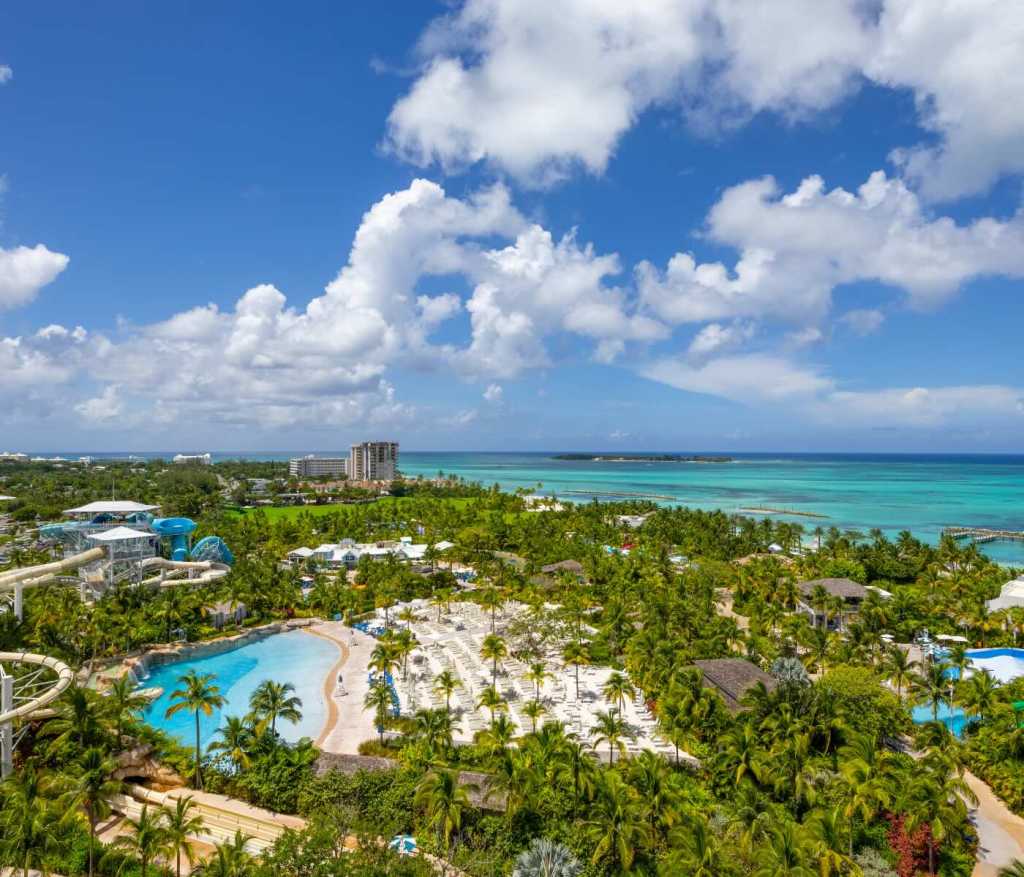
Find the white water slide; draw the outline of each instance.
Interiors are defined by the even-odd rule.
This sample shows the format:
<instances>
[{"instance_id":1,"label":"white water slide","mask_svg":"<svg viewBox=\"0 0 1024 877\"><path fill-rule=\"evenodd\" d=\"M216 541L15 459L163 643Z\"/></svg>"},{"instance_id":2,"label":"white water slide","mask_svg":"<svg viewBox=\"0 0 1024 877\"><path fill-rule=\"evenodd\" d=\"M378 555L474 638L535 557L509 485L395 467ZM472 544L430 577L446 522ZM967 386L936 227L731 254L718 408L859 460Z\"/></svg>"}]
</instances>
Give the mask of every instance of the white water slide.
<instances>
[{"instance_id":1,"label":"white water slide","mask_svg":"<svg viewBox=\"0 0 1024 877\"><path fill-rule=\"evenodd\" d=\"M13 753L16 742L14 732L15 721L32 716L52 703L73 682L74 674L70 667L55 658L33 653L19 652L0 652L0 778L7 778L13 769Z\"/></svg>"}]
</instances>

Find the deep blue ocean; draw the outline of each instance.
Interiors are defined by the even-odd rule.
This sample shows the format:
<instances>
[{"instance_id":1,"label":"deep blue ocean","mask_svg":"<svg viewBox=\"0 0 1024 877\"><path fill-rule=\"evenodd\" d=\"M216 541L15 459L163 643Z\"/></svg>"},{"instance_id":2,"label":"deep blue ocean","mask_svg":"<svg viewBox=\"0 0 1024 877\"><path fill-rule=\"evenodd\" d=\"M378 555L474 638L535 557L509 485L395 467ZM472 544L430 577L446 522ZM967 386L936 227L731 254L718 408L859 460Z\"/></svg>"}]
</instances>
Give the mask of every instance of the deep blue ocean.
<instances>
[{"instance_id":1,"label":"deep blue ocean","mask_svg":"<svg viewBox=\"0 0 1024 877\"><path fill-rule=\"evenodd\" d=\"M577 501L614 498L625 493L650 496L657 502L733 512L762 507L809 512L825 517L777 516L803 525L809 532L818 526L866 531L876 526L891 536L905 529L928 541L935 541L944 526L965 525L1024 531L1024 455L953 455L724 453L735 462L716 464L664 462L604 462L556 460L553 453L479 452L401 452L400 467L406 475L452 474L508 489L524 488ZM1024 565L1024 542L997 542L984 545L985 552L1001 562ZM298 455L293 452L215 452L214 459L283 460ZM136 457L172 457L174 452L137 454ZM671 453L713 455L719 452L681 451ZM127 458L125 454L92 454L91 456ZM67 452L61 455L73 459L81 454Z\"/></svg>"}]
</instances>

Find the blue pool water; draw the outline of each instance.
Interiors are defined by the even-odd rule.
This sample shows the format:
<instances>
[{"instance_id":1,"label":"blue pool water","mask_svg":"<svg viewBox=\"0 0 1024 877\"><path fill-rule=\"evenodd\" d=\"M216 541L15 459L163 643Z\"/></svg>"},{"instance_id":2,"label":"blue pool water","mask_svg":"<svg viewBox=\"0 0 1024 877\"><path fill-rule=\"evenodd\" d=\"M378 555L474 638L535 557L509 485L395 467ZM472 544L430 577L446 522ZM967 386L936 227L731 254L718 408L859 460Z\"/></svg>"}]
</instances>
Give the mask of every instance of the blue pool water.
<instances>
[{"instance_id":1,"label":"blue pool water","mask_svg":"<svg viewBox=\"0 0 1024 877\"><path fill-rule=\"evenodd\" d=\"M1024 676L1024 648L994 648L992 649L974 649L967 652L973 667L989 671L996 680L1005 683ZM961 708L944 705L940 705L937 716L958 738L970 720ZM912 708L912 720L919 725L933 720L931 705L923 704ZM952 678L958 678L959 673L954 667L946 673Z\"/></svg>"},{"instance_id":2,"label":"blue pool water","mask_svg":"<svg viewBox=\"0 0 1024 877\"><path fill-rule=\"evenodd\" d=\"M212 741L224 715L242 716L247 713L250 694L264 679L293 684L302 702L302 720L296 725L280 721L277 729L286 740L296 741L303 737L317 738L328 712L323 697L323 683L326 675L339 656L338 648L328 640L297 630L271 636L222 654L165 665L154 670L142 683L146 687L160 686L164 693L148 707L144 714L146 721L176 737L185 745L194 746L194 717L190 712L179 713L168 719L163 715L171 702L169 695L177 686L177 679L192 668L199 673L212 673L226 701L224 709L215 711L210 717L200 716L200 738L204 748Z\"/></svg>"}]
</instances>

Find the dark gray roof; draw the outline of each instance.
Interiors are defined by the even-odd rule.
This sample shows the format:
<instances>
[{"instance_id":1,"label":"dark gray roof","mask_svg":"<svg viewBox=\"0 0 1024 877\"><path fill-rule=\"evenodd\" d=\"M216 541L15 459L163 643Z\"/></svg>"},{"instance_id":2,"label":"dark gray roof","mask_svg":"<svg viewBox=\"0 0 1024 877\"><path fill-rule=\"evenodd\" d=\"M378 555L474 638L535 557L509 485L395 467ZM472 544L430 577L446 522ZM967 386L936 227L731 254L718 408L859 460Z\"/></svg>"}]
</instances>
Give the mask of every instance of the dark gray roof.
<instances>
[{"instance_id":1,"label":"dark gray roof","mask_svg":"<svg viewBox=\"0 0 1024 877\"><path fill-rule=\"evenodd\" d=\"M556 573L564 570L579 575L583 574L584 568L582 564L575 560L569 559L546 565L541 567L541 572L546 573Z\"/></svg>"},{"instance_id":2,"label":"dark gray roof","mask_svg":"<svg viewBox=\"0 0 1024 877\"><path fill-rule=\"evenodd\" d=\"M847 578L823 578L799 583L798 587L802 593L809 596L819 585L832 596L841 598L845 600L863 600L866 596L867 592L864 586Z\"/></svg>"},{"instance_id":3,"label":"dark gray roof","mask_svg":"<svg viewBox=\"0 0 1024 877\"><path fill-rule=\"evenodd\" d=\"M314 765L314 772L319 777L336 770L351 776L360 770L371 771L386 771L399 769L401 765L396 761L385 757L321 752ZM506 796L504 792L498 790L488 793L488 774L471 771L460 771L458 775L459 782L466 790L471 804L477 808L499 812L505 810Z\"/></svg>"},{"instance_id":4,"label":"dark gray roof","mask_svg":"<svg viewBox=\"0 0 1024 877\"><path fill-rule=\"evenodd\" d=\"M741 658L723 658L717 659L698 660L693 663L701 670L705 683L717 690L730 710L735 711L741 709L740 701L747 690L761 682L771 691L778 685L773 677L748 660Z\"/></svg>"}]
</instances>

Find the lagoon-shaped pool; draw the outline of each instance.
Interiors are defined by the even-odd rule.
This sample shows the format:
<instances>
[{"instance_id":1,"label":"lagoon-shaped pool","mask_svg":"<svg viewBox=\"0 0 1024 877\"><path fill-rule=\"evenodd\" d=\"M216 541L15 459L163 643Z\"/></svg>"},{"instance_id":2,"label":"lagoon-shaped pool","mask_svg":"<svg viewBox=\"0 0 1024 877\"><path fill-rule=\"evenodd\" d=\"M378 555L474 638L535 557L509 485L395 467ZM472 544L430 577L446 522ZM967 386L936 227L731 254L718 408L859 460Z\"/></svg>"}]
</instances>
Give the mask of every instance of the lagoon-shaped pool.
<instances>
[{"instance_id":1,"label":"lagoon-shaped pool","mask_svg":"<svg viewBox=\"0 0 1024 877\"><path fill-rule=\"evenodd\" d=\"M225 715L243 716L248 712L250 695L259 684L267 679L295 685L295 694L302 699L302 720L296 725L280 721L276 729L285 739L294 742L305 736L316 740L328 714L322 691L325 677L339 657L338 647L328 640L297 629L251 642L229 652L167 664L156 668L140 683L146 687L159 686L164 691L142 714L148 723L167 732L187 746L194 746L194 718L191 712L181 712L168 719L163 716L171 702L170 693L178 687L177 679L191 669L199 673L212 673L227 704L209 717L200 715L200 739L204 749L212 740Z\"/></svg>"}]
</instances>

